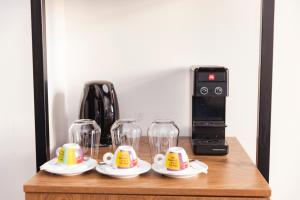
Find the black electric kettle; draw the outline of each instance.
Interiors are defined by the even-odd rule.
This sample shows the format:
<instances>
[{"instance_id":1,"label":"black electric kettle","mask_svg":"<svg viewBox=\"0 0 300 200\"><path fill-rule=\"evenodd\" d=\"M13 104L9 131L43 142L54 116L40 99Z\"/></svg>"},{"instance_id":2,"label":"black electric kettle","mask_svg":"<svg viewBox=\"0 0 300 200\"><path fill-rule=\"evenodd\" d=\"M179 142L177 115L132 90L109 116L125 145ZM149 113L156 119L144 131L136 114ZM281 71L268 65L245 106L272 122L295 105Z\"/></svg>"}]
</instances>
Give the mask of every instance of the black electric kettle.
<instances>
[{"instance_id":1,"label":"black electric kettle","mask_svg":"<svg viewBox=\"0 0 300 200\"><path fill-rule=\"evenodd\" d=\"M84 88L84 92L81 104L80 112L79 117L81 119L92 119L96 121L100 127L101 131L100 144L103 146L108 146L112 144L110 129L112 125L119 117L119 109L116 92L112 83L107 81L93 81L85 84Z\"/></svg>"}]
</instances>

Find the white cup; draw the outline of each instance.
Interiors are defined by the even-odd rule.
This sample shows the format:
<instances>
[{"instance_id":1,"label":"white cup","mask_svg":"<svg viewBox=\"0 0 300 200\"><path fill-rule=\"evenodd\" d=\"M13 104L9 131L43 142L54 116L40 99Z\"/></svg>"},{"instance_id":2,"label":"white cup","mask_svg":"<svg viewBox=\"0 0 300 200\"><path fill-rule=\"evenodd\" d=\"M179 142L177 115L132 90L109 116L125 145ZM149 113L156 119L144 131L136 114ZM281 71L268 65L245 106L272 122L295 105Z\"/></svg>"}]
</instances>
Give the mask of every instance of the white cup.
<instances>
[{"instance_id":1,"label":"white cup","mask_svg":"<svg viewBox=\"0 0 300 200\"><path fill-rule=\"evenodd\" d=\"M111 165L115 169L132 169L137 167L137 165L138 159L135 151L132 146L129 146L123 145L118 147L114 154L110 152L104 154L103 156L103 160L106 164Z\"/></svg>"},{"instance_id":2,"label":"white cup","mask_svg":"<svg viewBox=\"0 0 300 200\"><path fill-rule=\"evenodd\" d=\"M70 166L82 163L84 159L82 148L77 144L73 143L69 143L65 144L61 147L57 148L56 152L57 158L57 163L58 163Z\"/></svg>"},{"instance_id":3,"label":"white cup","mask_svg":"<svg viewBox=\"0 0 300 200\"><path fill-rule=\"evenodd\" d=\"M165 155L161 154L156 154L154 158L154 162L164 166L167 170L174 171L180 171L185 169L189 167L189 159L185 150L181 147L170 147L166 153Z\"/></svg>"}]
</instances>

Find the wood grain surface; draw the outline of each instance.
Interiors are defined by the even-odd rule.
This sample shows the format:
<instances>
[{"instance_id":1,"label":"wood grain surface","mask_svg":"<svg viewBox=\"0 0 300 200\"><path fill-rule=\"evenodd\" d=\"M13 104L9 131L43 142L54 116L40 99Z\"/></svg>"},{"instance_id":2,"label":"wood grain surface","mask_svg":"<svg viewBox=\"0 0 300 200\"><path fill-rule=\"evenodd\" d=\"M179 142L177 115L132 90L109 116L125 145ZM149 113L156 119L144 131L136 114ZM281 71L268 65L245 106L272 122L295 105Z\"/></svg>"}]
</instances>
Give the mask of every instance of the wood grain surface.
<instances>
[{"instance_id":1,"label":"wood grain surface","mask_svg":"<svg viewBox=\"0 0 300 200\"><path fill-rule=\"evenodd\" d=\"M138 177L130 179L115 179L98 173L94 170L81 175L71 177L59 176L42 171L38 173L24 185L24 191L33 197L29 199L58 199L52 198L50 193L64 193L59 195L71 196L68 198L57 198L60 199L81 199L80 194L85 194L89 196L87 199L120 199L120 195L126 199L124 195L144 195L150 197L147 199L156 199L157 194L165 196L158 199L169 199L169 196L190 196L190 200L195 196L201 196L212 200L221 198L207 198L210 197L227 197L231 199L236 199L233 197L245 197L244 199L252 197L269 199L271 191L267 183L241 146L236 138L226 138L229 145L229 154L225 156L197 156L192 153L189 137L181 137L178 145L185 148L188 154L191 159L198 159L206 163L209 167L208 174L201 174L198 176L186 179L175 179L162 176L152 171ZM149 145L146 138L142 138L139 155L141 159L151 161L149 149ZM100 152L100 156L107 152L112 150L109 148L101 148ZM37 197L45 195L45 198Z\"/></svg>"}]
</instances>

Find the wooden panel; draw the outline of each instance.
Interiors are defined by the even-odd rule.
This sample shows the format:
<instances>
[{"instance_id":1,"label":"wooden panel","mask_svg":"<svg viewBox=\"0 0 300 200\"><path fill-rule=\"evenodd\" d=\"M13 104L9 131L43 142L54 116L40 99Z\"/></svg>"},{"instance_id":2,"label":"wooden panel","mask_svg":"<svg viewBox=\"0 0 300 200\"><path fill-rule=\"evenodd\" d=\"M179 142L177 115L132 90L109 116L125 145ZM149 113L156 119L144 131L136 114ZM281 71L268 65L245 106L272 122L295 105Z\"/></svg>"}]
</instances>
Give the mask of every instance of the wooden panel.
<instances>
[{"instance_id":1,"label":"wooden panel","mask_svg":"<svg viewBox=\"0 0 300 200\"><path fill-rule=\"evenodd\" d=\"M268 182L269 176L270 148L271 121L272 99L272 87L273 55L274 17L275 4L275 0L262 0L262 5L261 36L261 45L260 70L259 83L260 87L259 91L258 120L258 126L257 149L257 165L259 169L267 180Z\"/></svg>"},{"instance_id":2,"label":"wooden panel","mask_svg":"<svg viewBox=\"0 0 300 200\"><path fill-rule=\"evenodd\" d=\"M34 95L34 101L35 123L35 136L36 158L36 166L38 171L39 166L48 160L50 156L49 149L49 126L48 103L48 97L47 74L47 67L45 33L45 7L44 0L31 0L31 14L32 36L33 75Z\"/></svg>"},{"instance_id":3,"label":"wooden panel","mask_svg":"<svg viewBox=\"0 0 300 200\"><path fill-rule=\"evenodd\" d=\"M196 197L174 196L155 196L127 195L112 195L90 194L71 194L39 193L27 193L26 196L26 200L131 200L135 199L146 200L269 200L269 198L260 198L234 197Z\"/></svg>"},{"instance_id":4,"label":"wooden panel","mask_svg":"<svg viewBox=\"0 0 300 200\"><path fill-rule=\"evenodd\" d=\"M271 193L269 186L256 167L242 148L236 138L228 138L229 148L229 154L225 156L197 156L193 154L190 144L190 138L181 138L179 144L185 148L190 158L201 160L209 165L208 175L202 174L193 178L183 179L173 179L159 175L151 171L141 176L131 179L115 179L99 174L95 171L92 171L79 176L69 177L58 176L44 172L40 172L24 185L24 192L67 193L90 193L109 194L158 195L175 195L200 196L255 197L269 197ZM147 141L143 138L139 154L142 159L151 160L150 154L149 154ZM101 154L111 150L102 148Z\"/></svg>"}]
</instances>

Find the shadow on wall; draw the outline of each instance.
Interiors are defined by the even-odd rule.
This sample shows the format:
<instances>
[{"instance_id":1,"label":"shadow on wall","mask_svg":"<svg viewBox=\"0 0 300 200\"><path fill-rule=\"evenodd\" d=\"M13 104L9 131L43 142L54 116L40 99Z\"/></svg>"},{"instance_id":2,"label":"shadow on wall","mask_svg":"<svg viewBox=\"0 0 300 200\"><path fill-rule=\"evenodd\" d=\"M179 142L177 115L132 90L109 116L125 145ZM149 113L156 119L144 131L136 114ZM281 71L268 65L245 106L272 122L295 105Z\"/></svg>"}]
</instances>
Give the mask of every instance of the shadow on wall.
<instances>
[{"instance_id":1,"label":"shadow on wall","mask_svg":"<svg viewBox=\"0 0 300 200\"><path fill-rule=\"evenodd\" d=\"M50 137L51 142L53 149L50 149L50 154L51 158L55 156L55 152L56 148L62 145L68 141L68 122L66 114L65 99L65 95L60 92L55 94L53 98L52 115L51 117L52 121L52 131L53 131Z\"/></svg>"},{"instance_id":2,"label":"shadow on wall","mask_svg":"<svg viewBox=\"0 0 300 200\"><path fill-rule=\"evenodd\" d=\"M122 118L135 118L141 126L143 130L143 134L145 135L150 123L156 119L161 119L161 118L174 120L179 127L182 135L190 135L191 131L191 92L192 90L190 81L191 72L190 68L185 68L169 69L163 71L159 70L155 72L141 74L131 77L127 77L115 82L116 82L116 89L119 100L120 108L120 114Z\"/></svg>"}]
</instances>

